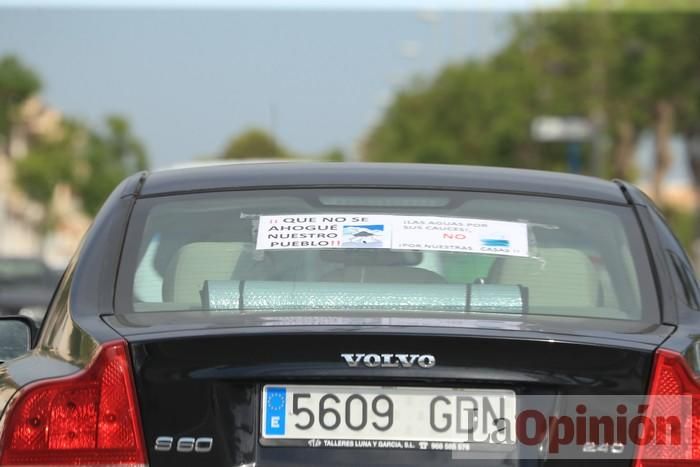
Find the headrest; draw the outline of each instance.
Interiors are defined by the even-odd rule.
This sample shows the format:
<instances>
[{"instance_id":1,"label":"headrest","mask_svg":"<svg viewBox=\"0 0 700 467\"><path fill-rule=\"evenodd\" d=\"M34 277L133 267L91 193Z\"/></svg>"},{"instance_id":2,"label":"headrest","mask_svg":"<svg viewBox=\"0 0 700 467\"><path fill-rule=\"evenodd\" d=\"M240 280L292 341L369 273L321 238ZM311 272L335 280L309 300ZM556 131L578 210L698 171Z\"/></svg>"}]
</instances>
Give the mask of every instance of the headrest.
<instances>
[{"instance_id":1,"label":"headrest","mask_svg":"<svg viewBox=\"0 0 700 467\"><path fill-rule=\"evenodd\" d=\"M412 251L396 251L380 249L336 249L332 250L324 250L320 252L321 259L326 262L339 263L349 266L414 266L419 264L423 258L422 252Z\"/></svg>"},{"instance_id":2,"label":"headrest","mask_svg":"<svg viewBox=\"0 0 700 467\"><path fill-rule=\"evenodd\" d=\"M234 242L194 242L182 246L171 259L165 272L163 283L163 295L164 301L170 301L180 303L200 303L200 291L205 280L212 279L230 279L242 253L251 244Z\"/></svg>"}]
</instances>

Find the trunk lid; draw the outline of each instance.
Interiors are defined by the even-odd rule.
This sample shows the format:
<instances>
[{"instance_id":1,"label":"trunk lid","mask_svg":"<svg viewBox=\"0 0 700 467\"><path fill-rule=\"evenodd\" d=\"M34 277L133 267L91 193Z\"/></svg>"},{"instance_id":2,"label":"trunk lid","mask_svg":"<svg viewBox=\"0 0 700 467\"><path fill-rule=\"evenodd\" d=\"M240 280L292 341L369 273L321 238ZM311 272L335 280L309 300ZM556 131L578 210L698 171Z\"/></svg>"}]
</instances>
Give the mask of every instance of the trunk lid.
<instances>
[{"instance_id":1,"label":"trunk lid","mask_svg":"<svg viewBox=\"0 0 700 467\"><path fill-rule=\"evenodd\" d=\"M242 316L205 319L196 313L136 313L105 317L105 321L128 339L131 348L137 389L151 466L201 465L242 466L468 465L555 465L559 463L541 450L547 439L519 455L531 459L518 461L511 457L473 461L454 458L452 451L338 448L282 447L261 444L261 396L264 385L324 385L450 388L513 391L518 399L536 395L552 403L542 411L551 415L560 411L558 400L569 395L645 395L655 350L672 331L673 327L632 322L601 322L604 320L532 319L445 320L437 318L312 316ZM397 365L368 367L356 356L372 354L431 355L436 365ZM211 452L177 452L177 442L183 438L212 438ZM173 438L173 449L156 449L158 438ZM628 457L605 461L605 465L631 465Z\"/></svg>"}]
</instances>

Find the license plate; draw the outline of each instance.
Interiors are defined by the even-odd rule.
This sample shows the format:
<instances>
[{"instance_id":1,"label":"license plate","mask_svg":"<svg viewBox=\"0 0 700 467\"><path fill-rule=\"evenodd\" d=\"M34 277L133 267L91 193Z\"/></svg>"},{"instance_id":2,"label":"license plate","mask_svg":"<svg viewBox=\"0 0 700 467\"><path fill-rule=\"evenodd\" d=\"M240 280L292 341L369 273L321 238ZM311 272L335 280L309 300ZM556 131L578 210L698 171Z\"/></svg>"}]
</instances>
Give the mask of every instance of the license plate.
<instances>
[{"instance_id":1,"label":"license plate","mask_svg":"<svg viewBox=\"0 0 700 467\"><path fill-rule=\"evenodd\" d=\"M500 446L506 447L514 445L516 398L514 391L433 388L289 385L267 385L263 388L261 406L262 411L261 444L271 446L278 445L341 448L378 448L446 450L470 450L476 445L493 447Z\"/></svg>"}]
</instances>

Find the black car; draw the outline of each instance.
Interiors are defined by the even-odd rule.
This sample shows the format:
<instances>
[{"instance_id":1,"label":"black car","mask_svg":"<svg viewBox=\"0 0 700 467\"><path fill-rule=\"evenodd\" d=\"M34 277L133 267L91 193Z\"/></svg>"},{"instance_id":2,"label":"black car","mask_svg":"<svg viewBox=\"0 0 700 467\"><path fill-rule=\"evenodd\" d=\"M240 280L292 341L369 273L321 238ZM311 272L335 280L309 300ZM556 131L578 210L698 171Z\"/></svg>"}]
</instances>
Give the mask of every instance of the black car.
<instances>
[{"instance_id":1,"label":"black car","mask_svg":"<svg viewBox=\"0 0 700 467\"><path fill-rule=\"evenodd\" d=\"M700 465L700 292L687 256L649 199L628 183L571 175L497 168L386 164L301 164L279 163L194 168L138 174L124 181L108 199L62 279L46 317L28 352L11 360L12 353L27 343L20 318L0 319L6 361L0 368L0 465L257 466L494 465Z\"/></svg>"},{"instance_id":2,"label":"black car","mask_svg":"<svg viewBox=\"0 0 700 467\"><path fill-rule=\"evenodd\" d=\"M21 314L31 318L40 324L60 277L60 273L50 268L38 257L0 257L0 315L16 315Z\"/></svg>"}]
</instances>

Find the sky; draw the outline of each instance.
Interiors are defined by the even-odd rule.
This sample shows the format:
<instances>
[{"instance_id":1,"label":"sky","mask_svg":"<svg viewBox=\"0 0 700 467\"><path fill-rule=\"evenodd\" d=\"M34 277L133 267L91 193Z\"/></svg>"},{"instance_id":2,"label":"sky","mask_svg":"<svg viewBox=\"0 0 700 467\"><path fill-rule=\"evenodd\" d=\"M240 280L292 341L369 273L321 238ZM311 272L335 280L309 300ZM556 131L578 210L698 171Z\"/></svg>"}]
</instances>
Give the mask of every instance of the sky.
<instances>
[{"instance_id":1,"label":"sky","mask_svg":"<svg viewBox=\"0 0 700 467\"><path fill-rule=\"evenodd\" d=\"M55 3L50 0L23 0L23 8L2 7L13 0L0 0L0 55L14 53L38 72L44 82L43 97L50 105L97 126L109 112L123 114L131 121L135 132L145 142L155 167L164 167L220 152L232 136L254 125L272 131L285 146L300 154L316 155L336 147L355 155L360 141L377 121L395 93L418 76L431 77L446 63L487 56L507 41L509 11L492 11L386 10L298 9L182 8L83 8L51 8L27 7L30 3ZM155 4L162 0L143 0Z\"/></svg>"},{"instance_id":2,"label":"sky","mask_svg":"<svg viewBox=\"0 0 700 467\"><path fill-rule=\"evenodd\" d=\"M255 8L292 9L302 8L323 9L335 9L340 8L381 10L388 9L451 9L474 11L478 9L511 11L516 10L530 10L534 8L546 8L559 6L567 0L401 0L385 0L381 1L373 0L0 0L0 6L18 6L22 7L35 6L74 7L130 7L145 8L160 7L171 8L175 7L194 8Z\"/></svg>"}]
</instances>

